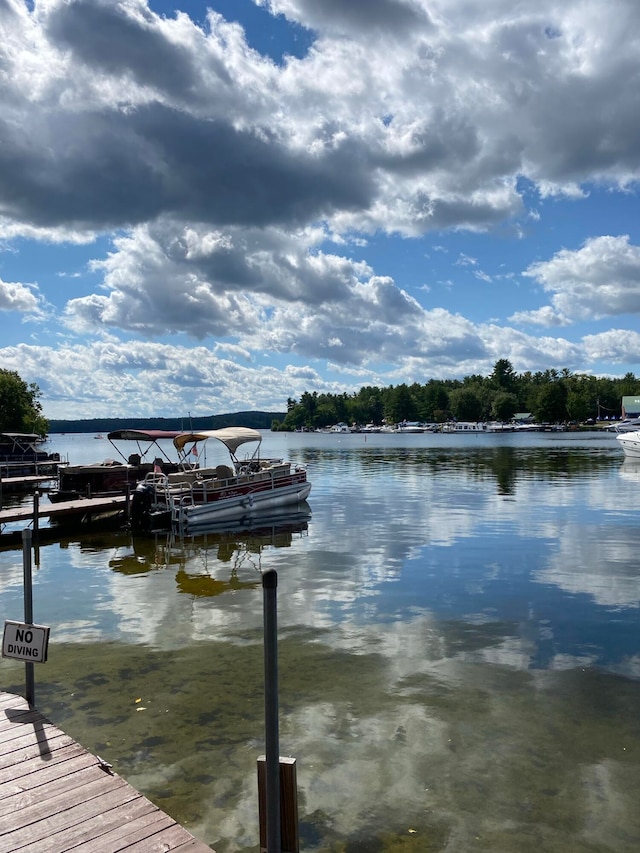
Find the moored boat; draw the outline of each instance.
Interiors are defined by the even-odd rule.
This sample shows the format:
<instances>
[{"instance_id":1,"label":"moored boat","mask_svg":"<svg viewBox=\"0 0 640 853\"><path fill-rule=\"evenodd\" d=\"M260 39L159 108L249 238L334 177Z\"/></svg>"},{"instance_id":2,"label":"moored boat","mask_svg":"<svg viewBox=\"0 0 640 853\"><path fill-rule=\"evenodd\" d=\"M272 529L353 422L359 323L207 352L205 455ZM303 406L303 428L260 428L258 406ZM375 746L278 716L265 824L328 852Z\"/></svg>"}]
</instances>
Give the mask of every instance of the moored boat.
<instances>
[{"instance_id":1,"label":"moored boat","mask_svg":"<svg viewBox=\"0 0 640 853\"><path fill-rule=\"evenodd\" d=\"M123 429L110 432L106 435L119 459L109 458L93 463L81 465L70 465L60 469L57 488L49 492L51 502L60 502L86 497L102 497L127 493L127 489L132 491L140 480L153 471L166 473L179 471L184 463L169 456L165 447L181 432L153 429ZM123 453L120 446L123 441L122 446L135 451ZM191 467L198 463L194 460Z\"/></svg>"},{"instance_id":2,"label":"moored boat","mask_svg":"<svg viewBox=\"0 0 640 853\"><path fill-rule=\"evenodd\" d=\"M395 430L397 433L420 434L425 432L425 427L423 423L412 421L406 421L398 423Z\"/></svg>"},{"instance_id":3,"label":"moored boat","mask_svg":"<svg viewBox=\"0 0 640 853\"><path fill-rule=\"evenodd\" d=\"M34 474L55 474L61 461L59 453L50 453L37 446L43 439L36 433L2 432L0 436L0 477L11 477L26 476Z\"/></svg>"},{"instance_id":4,"label":"moored boat","mask_svg":"<svg viewBox=\"0 0 640 853\"><path fill-rule=\"evenodd\" d=\"M196 470L165 474L150 473L137 487L132 497L131 518L133 526L151 529L176 524L191 529L200 526L244 517L304 502L312 489L305 468L286 460L260 457L261 433L253 429L241 427L230 427L221 429L182 433L173 440L182 460L202 443L214 438L224 446L228 452L230 464L220 464L210 471ZM237 455L239 448L248 444L253 447L253 452L240 459Z\"/></svg>"},{"instance_id":5,"label":"moored boat","mask_svg":"<svg viewBox=\"0 0 640 853\"><path fill-rule=\"evenodd\" d=\"M640 430L629 432L623 432L616 434L615 438L620 444L626 457L640 460Z\"/></svg>"},{"instance_id":6,"label":"moored boat","mask_svg":"<svg viewBox=\"0 0 640 853\"><path fill-rule=\"evenodd\" d=\"M451 433L472 433L487 432L487 425L482 422L451 421L442 425L442 432Z\"/></svg>"},{"instance_id":7,"label":"moored boat","mask_svg":"<svg viewBox=\"0 0 640 853\"><path fill-rule=\"evenodd\" d=\"M613 431L617 433L622 433L635 432L640 430L640 417L633 418L627 418L616 422L604 428L608 431Z\"/></svg>"}]
</instances>

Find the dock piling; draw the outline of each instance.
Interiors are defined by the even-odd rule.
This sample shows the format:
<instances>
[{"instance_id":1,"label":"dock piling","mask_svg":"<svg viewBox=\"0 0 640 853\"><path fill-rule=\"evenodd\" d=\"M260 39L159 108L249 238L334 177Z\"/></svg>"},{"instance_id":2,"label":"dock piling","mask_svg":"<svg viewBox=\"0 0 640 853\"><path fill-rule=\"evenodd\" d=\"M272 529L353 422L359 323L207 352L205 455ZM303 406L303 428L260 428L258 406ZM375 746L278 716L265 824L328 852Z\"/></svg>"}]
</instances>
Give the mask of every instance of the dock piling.
<instances>
[{"instance_id":1,"label":"dock piling","mask_svg":"<svg viewBox=\"0 0 640 853\"><path fill-rule=\"evenodd\" d=\"M31 546L32 544L32 533L30 529L22 530L23 550L24 599L24 615L26 625L33 625L33 599L32 576ZM25 697L27 702L31 708L35 708L35 682L34 663L31 661L25 661Z\"/></svg>"}]
</instances>

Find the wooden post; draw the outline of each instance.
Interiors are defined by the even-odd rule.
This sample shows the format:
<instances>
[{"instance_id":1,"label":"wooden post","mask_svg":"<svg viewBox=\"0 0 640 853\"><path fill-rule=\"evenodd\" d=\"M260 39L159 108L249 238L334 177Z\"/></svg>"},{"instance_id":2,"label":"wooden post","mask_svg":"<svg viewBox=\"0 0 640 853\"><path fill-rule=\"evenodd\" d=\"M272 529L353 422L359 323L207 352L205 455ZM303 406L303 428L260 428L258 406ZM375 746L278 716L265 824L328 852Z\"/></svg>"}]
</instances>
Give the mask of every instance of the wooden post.
<instances>
[{"instance_id":1,"label":"wooden post","mask_svg":"<svg viewBox=\"0 0 640 853\"><path fill-rule=\"evenodd\" d=\"M267 853L281 853L281 822L279 748L278 672L277 653L277 574L275 570L267 570L263 575L264 653L265 685L265 745L266 749L265 764L265 807L266 845Z\"/></svg>"},{"instance_id":2,"label":"wooden post","mask_svg":"<svg viewBox=\"0 0 640 853\"><path fill-rule=\"evenodd\" d=\"M296 759L288 757L280 757L279 761L280 769L280 813L281 835L281 850L275 853L299 853L298 803L297 798L297 774ZM257 764L260 835L260 853L267 853L266 790L266 756L259 756Z\"/></svg>"}]
</instances>

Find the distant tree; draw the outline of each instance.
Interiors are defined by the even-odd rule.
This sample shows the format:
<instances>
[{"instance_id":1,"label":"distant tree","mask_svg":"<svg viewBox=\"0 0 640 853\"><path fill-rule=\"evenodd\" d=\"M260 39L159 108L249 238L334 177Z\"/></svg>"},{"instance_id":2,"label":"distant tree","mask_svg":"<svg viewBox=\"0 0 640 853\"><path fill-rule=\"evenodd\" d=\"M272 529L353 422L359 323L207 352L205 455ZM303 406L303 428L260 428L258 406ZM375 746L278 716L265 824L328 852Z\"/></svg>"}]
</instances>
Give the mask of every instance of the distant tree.
<instances>
[{"instance_id":1,"label":"distant tree","mask_svg":"<svg viewBox=\"0 0 640 853\"><path fill-rule=\"evenodd\" d=\"M490 379L491 383L497 388L507 391L512 391L516 388L517 376L509 360L507 359L499 359L495 364Z\"/></svg>"},{"instance_id":2,"label":"distant tree","mask_svg":"<svg viewBox=\"0 0 640 853\"><path fill-rule=\"evenodd\" d=\"M11 371L0 368L0 431L7 432L32 432L44 436L48 430L48 422L42 415L42 409L39 399L41 393L39 388L34 382L28 385L15 371Z\"/></svg>"},{"instance_id":3,"label":"distant tree","mask_svg":"<svg viewBox=\"0 0 640 853\"><path fill-rule=\"evenodd\" d=\"M483 405L481 398L475 390L463 387L452 391L449 396L449 405L452 413L455 418L460 421L478 421L482 419Z\"/></svg>"},{"instance_id":4,"label":"distant tree","mask_svg":"<svg viewBox=\"0 0 640 853\"><path fill-rule=\"evenodd\" d=\"M417 416L417 407L409 388L406 384L401 384L391 390L385 406L385 415L388 422L393 423L398 423L404 420L411 421L416 420Z\"/></svg>"},{"instance_id":5,"label":"distant tree","mask_svg":"<svg viewBox=\"0 0 640 853\"><path fill-rule=\"evenodd\" d=\"M515 414L518 410L518 400L517 395L503 391L500 391L494 396L491 408L492 417L497 421L504 422L508 422Z\"/></svg>"},{"instance_id":6,"label":"distant tree","mask_svg":"<svg viewBox=\"0 0 640 853\"><path fill-rule=\"evenodd\" d=\"M447 413L449 409L449 391L442 383L431 380L427 385L421 399L420 417L423 421L430 422L442 422L446 420Z\"/></svg>"},{"instance_id":7,"label":"distant tree","mask_svg":"<svg viewBox=\"0 0 640 853\"><path fill-rule=\"evenodd\" d=\"M559 381L550 381L542 386L539 390L533 412L537 421L543 423L557 423L565 421L568 417L567 402L567 391L563 382Z\"/></svg>"},{"instance_id":8,"label":"distant tree","mask_svg":"<svg viewBox=\"0 0 640 853\"><path fill-rule=\"evenodd\" d=\"M592 413L592 407L587 396L579 391L569 390L567 394L567 412L570 420L582 422L586 420Z\"/></svg>"}]
</instances>

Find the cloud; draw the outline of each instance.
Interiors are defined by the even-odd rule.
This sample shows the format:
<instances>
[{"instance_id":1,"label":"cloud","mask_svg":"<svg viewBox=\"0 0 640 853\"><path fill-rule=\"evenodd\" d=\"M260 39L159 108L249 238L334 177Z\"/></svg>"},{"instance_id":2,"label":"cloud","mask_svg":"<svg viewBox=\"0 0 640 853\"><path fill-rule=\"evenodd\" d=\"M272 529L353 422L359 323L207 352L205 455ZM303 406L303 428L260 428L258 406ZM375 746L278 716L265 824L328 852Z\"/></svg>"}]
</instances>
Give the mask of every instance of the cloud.
<instances>
[{"instance_id":1,"label":"cloud","mask_svg":"<svg viewBox=\"0 0 640 853\"><path fill-rule=\"evenodd\" d=\"M49 316L48 331L93 369L119 375L113 402L137 399L146 386L168 404L165 386L181 402L184 387L201 390L209 404L231 408L239 393L236 376L244 378L244 400L279 401L306 384L295 371L310 370L305 391L489 372L497 358L509 358L516 370L591 367L599 352L622 364L629 358L601 327L579 340L525 334L467 311L455 263L440 267L445 251L478 280L500 293L501 281L479 242L456 243L459 232L482 232L538 230L550 206L570 194L579 206L603 188L633 190L640 168L638 56L629 34L640 26L639 4L620 0L612 17L608 3L540 0L528 3L402 0L342 3L337 0L262 0L262 15L282 16L314 35L304 56L284 56L279 64L252 48L242 27L210 9L199 24L181 12L161 17L143 0L42 0L37 4L0 0L0 246L22 251L44 242L66 249L96 243L87 276L75 281L57 279L60 316ZM520 263L532 297L505 322L549 330L639 313L640 250L630 236L590 236L579 249L535 248L541 261ZM389 262L380 247L432 235L430 266L413 277L401 263ZM1 306L34 316L46 304L38 285L2 284ZM24 366L49 385L57 403L63 399L46 346L39 357L30 349ZM230 382L227 396L208 396L209 372ZM170 371L171 352L183 359L182 384ZM435 301L449 279L450 310ZM271 360L264 386L257 379L266 352ZM86 411L94 411L95 403L75 384ZM188 359L186 341L196 341L197 359ZM150 366L125 367L134 354ZM16 350L5 347L1 354L16 363ZM634 336L618 335L636 352ZM37 280L31 272L10 277Z\"/></svg>"},{"instance_id":2,"label":"cloud","mask_svg":"<svg viewBox=\"0 0 640 853\"><path fill-rule=\"evenodd\" d=\"M38 293L35 285L10 282L6 282L0 279L0 311L14 311L26 314L39 315L43 314L43 301L41 297Z\"/></svg>"},{"instance_id":3,"label":"cloud","mask_svg":"<svg viewBox=\"0 0 640 853\"><path fill-rule=\"evenodd\" d=\"M337 230L384 228L413 236L437 228L487 228L521 210L515 179L523 174L547 188L599 178L625 185L638 170L637 87L627 85L636 57L624 36L640 22L637 4L620 2L614 23L598 3L586 10L574 3L507 11L498 0L474 7L454 2L430 17L420 2L384 0L369 4L274 2L268 7L318 31L321 36L307 56L277 66L248 47L241 29L211 12L206 30L182 14L162 19L139 0L120 5L102 0L49 0L29 16L20 3L12 2L1 51L8 82L1 97L0 213L35 227L105 229L130 225L167 215L219 225L307 225L323 217ZM386 32L404 33L391 52Z\"/></svg>"},{"instance_id":4,"label":"cloud","mask_svg":"<svg viewBox=\"0 0 640 853\"><path fill-rule=\"evenodd\" d=\"M430 18L422 3L409 0L355 0L347 4L338 0L323 0L319 3L312 0L257 0L258 4L266 6L274 14L282 14L308 28L321 30L325 32L352 35L370 34L375 31L385 34L402 35L409 34L413 28L417 27L421 29L430 25Z\"/></svg>"},{"instance_id":5,"label":"cloud","mask_svg":"<svg viewBox=\"0 0 640 853\"><path fill-rule=\"evenodd\" d=\"M516 312L508 318L509 322L520 324L529 324L538 325L547 328L558 326L568 325L570 321L551 307L549 306L543 306L542 308L525 311Z\"/></svg>"},{"instance_id":6,"label":"cloud","mask_svg":"<svg viewBox=\"0 0 640 853\"><path fill-rule=\"evenodd\" d=\"M558 315L575 320L579 320L629 314L640 314L640 247L630 244L628 235L616 236L604 236L588 239L579 250L560 250L551 260L533 264L523 274L541 283L546 291L552 293L552 305Z\"/></svg>"}]
</instances>

